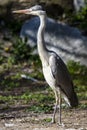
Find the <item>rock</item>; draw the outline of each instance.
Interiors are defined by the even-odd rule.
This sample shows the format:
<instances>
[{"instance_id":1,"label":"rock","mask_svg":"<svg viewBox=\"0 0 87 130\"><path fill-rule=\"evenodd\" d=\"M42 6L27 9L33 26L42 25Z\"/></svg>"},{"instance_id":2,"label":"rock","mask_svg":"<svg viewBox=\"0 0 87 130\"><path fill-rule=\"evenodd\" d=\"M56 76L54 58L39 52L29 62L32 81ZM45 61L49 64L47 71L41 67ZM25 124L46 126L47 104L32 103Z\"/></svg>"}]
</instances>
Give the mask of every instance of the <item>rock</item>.
<instances>
[{"instance_id":1,"label":"rock","mask_svg":"<svg viewBox=\"0 0 87 130\"><path fill-rule=\"evenodd\" d=\"M5 123L5 127L13 127L15 125L12 123Z\"/></svg>"},{"instance_id":2,"label":"rock","mask_svg":"<svg viewBox=\"0 0 87 130\"><path fill-rule=\"evenodd\" d=\"M48 48L55 51L66 63L68 60L72 60L80 62L82 64L87 65L87 38L83 36L82 35L80 31L76 28L71 27L63 23L57 22L54 20L49 18L48 17L46 21L46 25L45 36L44 34L45 41L47 48ZM40 22L38 17L35 17L31 19L26 21L23 25L21 29L20 36L24 41L25 36L26 37L28 38L28 44L31 46L35 46L37 42L37 32L39 25Z\"/></svg>"}]
</instances>

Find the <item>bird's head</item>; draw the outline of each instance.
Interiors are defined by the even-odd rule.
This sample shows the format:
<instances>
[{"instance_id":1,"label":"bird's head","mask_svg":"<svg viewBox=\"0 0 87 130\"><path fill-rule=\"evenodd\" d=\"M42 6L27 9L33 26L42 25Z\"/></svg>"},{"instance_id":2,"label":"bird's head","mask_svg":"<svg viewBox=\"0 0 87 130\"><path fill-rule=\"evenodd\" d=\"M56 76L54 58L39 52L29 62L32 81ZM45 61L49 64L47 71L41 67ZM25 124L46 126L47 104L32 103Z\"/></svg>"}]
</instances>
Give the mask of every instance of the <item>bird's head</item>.
<instances>
[{"instance_id":1,"label":"bird's head","mask_svg":"<svg viewBox=\"0 0 87 130\"><path fill-rule=\"evenodd\" d=\"M38 5L36 5L28 9L18 10L13 11L13 13L25 14L36 15L38 16L45 15L45 11L43 11L42 6Z\"/></svg>"}]
</instances>

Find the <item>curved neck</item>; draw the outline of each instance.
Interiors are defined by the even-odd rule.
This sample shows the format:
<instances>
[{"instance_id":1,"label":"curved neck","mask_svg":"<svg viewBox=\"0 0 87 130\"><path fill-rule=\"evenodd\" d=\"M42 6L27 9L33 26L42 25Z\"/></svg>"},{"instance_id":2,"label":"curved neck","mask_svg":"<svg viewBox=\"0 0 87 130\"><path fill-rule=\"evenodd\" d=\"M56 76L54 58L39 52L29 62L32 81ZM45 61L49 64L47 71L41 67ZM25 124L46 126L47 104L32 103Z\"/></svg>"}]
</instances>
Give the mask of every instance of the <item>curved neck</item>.
<instances>
[{"instance_id":1,"label":"curved neck","mask_svg":"<svg viewBox=\"0 0 87 130\"><path fill-rule=\"evenodd\" d=\"M44 62L45 60L45 62L49 60L47 60L48 58L48 54L46 46L44 40L44 34L46 21L46 15L42 15L38 17L40 17L40 25L38 30L37 39L38 52L40 56L42 62Z\"/></svg>"}]
</instances>

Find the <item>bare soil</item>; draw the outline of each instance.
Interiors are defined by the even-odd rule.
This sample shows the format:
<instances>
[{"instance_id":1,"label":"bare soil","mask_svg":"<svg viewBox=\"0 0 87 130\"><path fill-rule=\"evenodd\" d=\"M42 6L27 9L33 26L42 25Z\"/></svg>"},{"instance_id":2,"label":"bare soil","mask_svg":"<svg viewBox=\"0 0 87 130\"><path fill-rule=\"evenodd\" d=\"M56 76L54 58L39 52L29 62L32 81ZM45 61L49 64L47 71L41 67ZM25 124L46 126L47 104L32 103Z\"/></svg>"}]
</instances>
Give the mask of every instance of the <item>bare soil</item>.
<instances>
[{"instance_id":1,"label":"bare soil","mask_svg":"<svg viewBox=\"0 0 87 130\"><path fill-rule=\"evenodd\" d=\"M39 113L27 112L24 111L25 107L29 107L27 106L18 106L10 108L8 112L6 111L3 112L3 110L0 114L0 130L87 130L87 110L75 109L71 110L73 109L66 109L62 111L62 120L64 124L64 126L58 126L57 121L57 117L56 118L56 123L54 124L49 124L51 123L47 122L47 119L52 117L52 113L50 114ZM57 116L57 113L56 115Z\"/></svg>"}]
</instances>

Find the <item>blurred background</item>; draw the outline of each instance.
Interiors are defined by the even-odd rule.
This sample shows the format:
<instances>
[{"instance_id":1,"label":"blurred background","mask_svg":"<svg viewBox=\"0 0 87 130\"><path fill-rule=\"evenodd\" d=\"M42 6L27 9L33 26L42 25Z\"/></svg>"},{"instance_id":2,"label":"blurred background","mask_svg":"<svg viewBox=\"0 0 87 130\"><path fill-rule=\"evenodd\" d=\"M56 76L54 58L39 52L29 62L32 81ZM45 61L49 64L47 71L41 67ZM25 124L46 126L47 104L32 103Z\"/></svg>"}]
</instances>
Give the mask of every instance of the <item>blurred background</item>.
<instances>
[{"instance_id":1,"label":"blurred background","mask_svg":"<svg viewBox=\"0 0 87 130\"><path fill-rule=\"evenodd\" d=\"M77 36L79 33L78 42L80 38L81 43L80 45L76 44L77 48L82 48L83 49L79 49L77 58L80 59L79 61L76 59L74 57L72 61L72 55L67 62L65 59L63 59L67 65L68 68L74 83L76 93L77 93L80 104L79 104L78 108L83 110L87 108L87 51L86 53L87 45L87 5L87 1L85 0L18 0L0 0L0 119L5 118L3 117L9 116L9 112L12 111L11 116L13 111L13 117L16 116L21 116L17 112L21 113L19 111L25 112L30 111L39 113L40 112L46 113L50 113L53 111L54 101L55 103L54 96L54 95L50 88L45 81L42 73L41 64L38 54L38 53L33 54L35 53L32 52L36 49L36 45L32 48L27 42L28 37L23 40L20 37L20 33L23 25L26 20L30 20L32 16L24 15L13 14L12 12L13 10L22 9L33 6L33 5L38 4L42 5L45 10L46 10L47 14L47 16L51 18L55 21L60 23L62 25L66 25L76 30L72 32L74 32ZM14 108L16 108L15 112L18 114L14 114ZM72 51L72 54L75 55L74 51ZM66 108L65 104L63 107ZM83 52L80 54L81 50ZM67 55L68 54L64 55L66 57ZM66 32L68 31L67 29Z\"/></svg>"}]
</instances>

